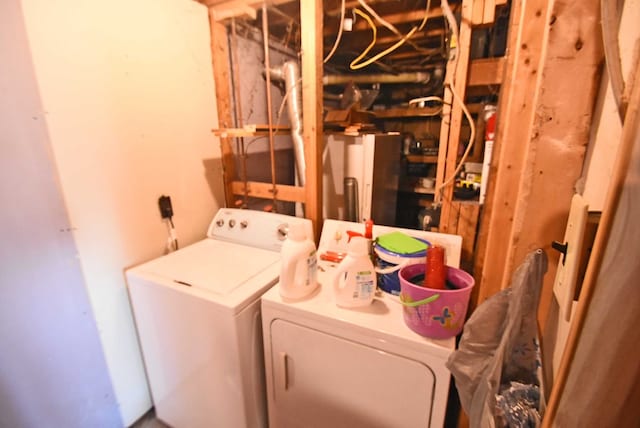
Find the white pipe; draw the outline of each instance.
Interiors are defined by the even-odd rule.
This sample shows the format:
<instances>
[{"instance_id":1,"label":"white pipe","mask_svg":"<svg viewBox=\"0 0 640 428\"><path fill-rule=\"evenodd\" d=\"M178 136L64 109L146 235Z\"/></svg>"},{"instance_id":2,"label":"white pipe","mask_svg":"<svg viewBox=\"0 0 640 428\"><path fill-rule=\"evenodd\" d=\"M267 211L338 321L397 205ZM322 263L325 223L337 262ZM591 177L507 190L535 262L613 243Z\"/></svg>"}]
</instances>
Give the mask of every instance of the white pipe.
<instances>
[{"instance_id":1,"label":"white pipe","mask_svg":"<svg viewBox=\"0 0 640 428\"><path fill-rule=\"evenodd\" d=\"M396 75L390 74L369 74L351 75L347 74L341 75L335 75L325 74L323 77L323 85L335 85L346 84L351 82L356 83L366 83L370 84L379 83L427 83L430 79L430 73L424 72L414 72L412 73L400 73Z\"/></svg>"}]
</instances>

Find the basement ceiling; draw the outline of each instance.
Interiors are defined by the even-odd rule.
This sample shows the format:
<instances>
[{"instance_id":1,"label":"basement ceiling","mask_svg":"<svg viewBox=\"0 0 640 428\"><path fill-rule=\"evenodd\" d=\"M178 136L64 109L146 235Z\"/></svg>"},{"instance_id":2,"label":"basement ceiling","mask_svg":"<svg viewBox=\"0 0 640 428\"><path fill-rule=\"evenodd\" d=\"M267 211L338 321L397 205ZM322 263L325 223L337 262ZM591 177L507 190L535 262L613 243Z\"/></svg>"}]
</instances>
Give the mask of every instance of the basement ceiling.
<instances>
[{"instance_id":1,"label":"basement ceiling","mask_svg":"<svg viewBox=\"0 0 640 428\"><path fill-rule=\"evenodd\" d=\"M444 72L450 44L448 24L443 16L439 0L344 0L344 16L342 12L343 0L323 0L323 56L325 60L323 70L325 76L340 76L335 83L325 83L325 97L343 94L346 90L344 81L352 77L360 89L379 88L380 92L377 101L389 106L399 105L409 97L441 92ZM270 45L292 55L299 55L301 38L299 1L276 0L267 4L267 17ZM233 16L239 35L246 35L250 30L254 36L262 34L262 3L254 0L200 0L223 19ZM471 59L502 56L506 39L509 3L497 7L495 25L475 28L473 33ZM412 73L417 75L414 81L391 85L388 81L377 86L374 82L376 76L400 76ZM454 15L459 15L460 1L449 1ZM371 80L362 79L363 75L374 76Z\"/></svg>"}]
</instances>

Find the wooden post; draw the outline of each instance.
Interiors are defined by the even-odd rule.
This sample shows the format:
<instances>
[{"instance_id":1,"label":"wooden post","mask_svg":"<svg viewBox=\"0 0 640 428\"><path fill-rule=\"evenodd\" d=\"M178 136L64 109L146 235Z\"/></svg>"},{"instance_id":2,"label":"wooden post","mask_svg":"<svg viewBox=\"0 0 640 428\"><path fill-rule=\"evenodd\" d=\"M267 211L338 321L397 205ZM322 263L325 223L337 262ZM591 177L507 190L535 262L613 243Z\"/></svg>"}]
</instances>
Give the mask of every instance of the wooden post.
<instances>
[{"instance_id":1,"label":"wooden post","mask_svg":"<svg viewBox=\"0 0 640 428\"><path fill-rule=\"evenodd\" d=\"M443 185L451 178L455 171L458 159L458 151L463 114L461 106L465 98L470 49L471 31L472 0L462 0L462 16L457 44L457 61L450 61L447 67L447 74L454 73L453 80L456 93L459 99L455 97L450 88L445 88L445 107L443 111L443 122L441 127L436 186L438 193L435 200L442 203L439 231L446 233L455 233L455 227L452 222L457 220L451 218L451 206L453 198L454 181L452 179L448 185Z\"/></svg>"},{"instance_id":2,"label":"wooden post","mask_svg":"<svg viewBox=\"0 0 640 428\"><path fill-rule=\"evenodd\" d=\"M306 193L305 216L312 220L316 242L319 241L322 224L322 150L323 146L322 133L322 101L323 97L322 76L322 35L323 27L322 0L300 0L302 61L302 91L303 113L303 136L305 148L306 172Z\"/></svg>"},{"instance_id":3,"label":"wooden post","mask_svg":"<svg viewBox=\"0 0 640 428\"><path fill-rule=\"evenodd\" d=\"M222 23L216 21L213 9L209 9L209 18L211 37L211 48L215 88L216 92L215 96L216 100L219 124L218 128L233 128L234 126L232 115L230 83L229 46L228 48L227 30ZM227 137L220 137L223 177L225 185L225 198L227 207L234 207L235 196L233 194L232 183L236 178L236 174L235 159L232 146L232 139Z\"/></svg>"},{"instance_id":4,"label":"wooden post","mask_svg":"<svg viewBox=\"0 0 640 428\"><path fill-rule=\"evenodd\" d=\"M550 256L549 269L545 277L538 320L544 325L558 256L548 250L552 241L563 237L574 185L581 173L599 77L602 49L600 39L597 2L579 2L543 0L513 2L514 10L518 15L511 28L512 33L509 43L509 64L498 110L498 127L485 214L481 247L483 265L476 272L476 281L480 284L478 303L508 285L513 272L528 252L538 248L544 248Z\"/></svg>"}]
</instances>

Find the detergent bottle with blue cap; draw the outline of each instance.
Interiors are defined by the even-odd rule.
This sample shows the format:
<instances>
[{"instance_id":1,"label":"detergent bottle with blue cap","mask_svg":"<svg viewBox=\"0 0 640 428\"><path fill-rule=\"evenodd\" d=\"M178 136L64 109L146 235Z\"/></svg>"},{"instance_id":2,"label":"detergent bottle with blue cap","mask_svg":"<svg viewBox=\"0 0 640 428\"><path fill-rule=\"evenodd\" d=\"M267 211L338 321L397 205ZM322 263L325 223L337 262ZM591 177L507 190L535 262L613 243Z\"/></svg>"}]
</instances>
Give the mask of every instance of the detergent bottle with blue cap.
<instances>
[{"instance_id":1,"label":"detergent bottle with blue cap","mask_svg":"<svg viewBox=\"0 0 640 428\"><path fill-rule=\"evenodd\" d=\"M363 237L357 236L353 236L349 242L346 257L341 261L333 278L333 285L336 304L341 307L350 308L366 306L372 303L375 294L376 286L376 274L369 253L369 240Z\"/></svg>"}]
</instances>

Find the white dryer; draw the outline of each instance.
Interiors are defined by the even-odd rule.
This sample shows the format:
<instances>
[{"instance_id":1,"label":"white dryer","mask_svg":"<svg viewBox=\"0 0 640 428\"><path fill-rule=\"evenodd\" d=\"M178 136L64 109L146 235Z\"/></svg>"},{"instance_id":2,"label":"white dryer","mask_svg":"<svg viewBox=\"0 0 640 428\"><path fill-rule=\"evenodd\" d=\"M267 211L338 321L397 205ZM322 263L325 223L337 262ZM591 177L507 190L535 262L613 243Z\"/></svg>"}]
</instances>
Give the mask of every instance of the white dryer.
<instances>
[{"instance_id":1,"label":"white dryer","mask_svg":"<svg viewBox=\"0 0 640 428\"><path fill-rule=\"evenodd\" d=\"M401 304L395 296L381 292L370 306L360 309L346 309L336 306L329 281L337 265L322 260L319 264L319 290L307 299L294 302L284 300L279 294L277 285L262 296L262 317L270 428L327 427L372 428L443 427L451 375L444 364L455 347L455 339L431 340L415 333L404 324ZM460 236L378 226L374 226L374 237L397 229L446 248L446 264L458 267L462 240ZM363 224L325 219L318 254L328 250L345 251L348 229L362 233Z\"/></svg>"},{"instance_id":2,"label":"white dryer","mask_svg":"<svg viewBox=\"0 0 640 428\"><path fill-rule=\"evenodd\" d=\"M291 222L303 222L308 229L309 237L313 234L310 220L263 212L221 208L212 221L205 239L182 249L128 270L126 275L148 379L157 417L174 428L245 427L267 427L260 315L260 295L277 281L280 267L280 247Z\"/></svg>"}]
</instances>

